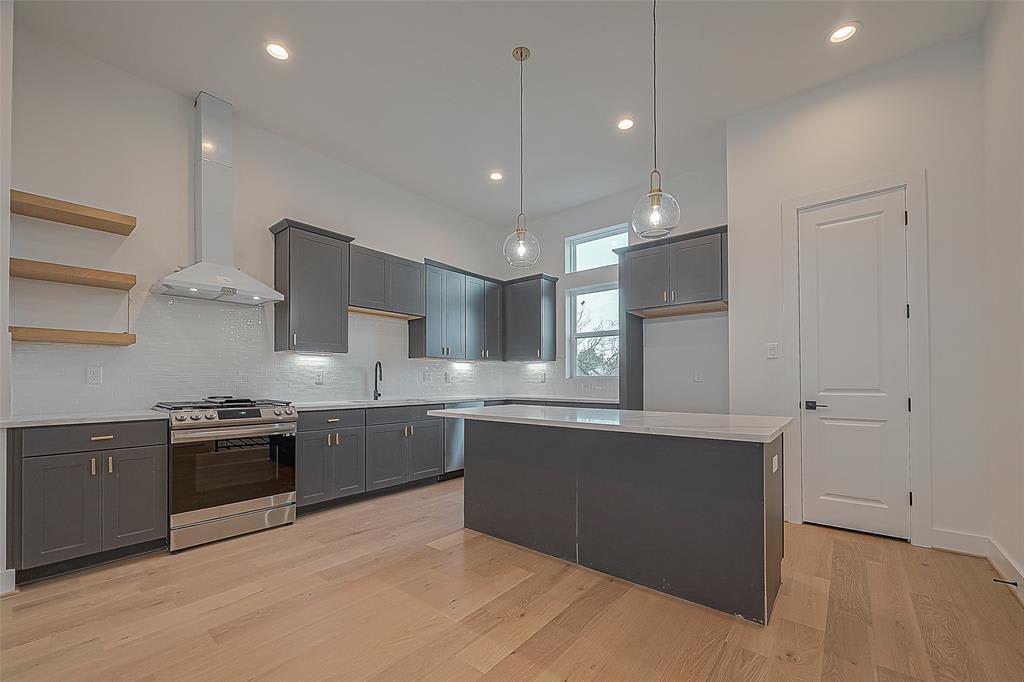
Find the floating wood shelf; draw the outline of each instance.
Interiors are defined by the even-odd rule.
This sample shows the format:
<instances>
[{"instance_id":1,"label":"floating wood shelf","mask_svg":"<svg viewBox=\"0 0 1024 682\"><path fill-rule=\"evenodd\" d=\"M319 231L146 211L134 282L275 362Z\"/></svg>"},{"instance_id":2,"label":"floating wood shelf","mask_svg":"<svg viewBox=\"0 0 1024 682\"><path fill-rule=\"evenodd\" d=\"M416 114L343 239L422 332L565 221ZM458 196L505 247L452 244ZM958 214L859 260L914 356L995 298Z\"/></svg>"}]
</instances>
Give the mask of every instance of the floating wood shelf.
<instances>
[{"instance_id":1,"label":"floating wood shelf","mask_svg":"<svg viewBox=\"0 0 1024 682\"><path fill-rule=\"evenodd\" d=\"M412 320L419 319L423 316L411 315L402 313L372 309L355 306L349 306L348 311L352 313L398 319L407 321Z\"/></svg>"},{"instance_id":2,"label":"floating wood shelf","mask_svg":"<svg viewBox=\"0 0 1024 682\"><path fill-rule=\"evenodd\" d=\"M9 330L14 341L62 343L94 345L125 346L136 344L136 335L128 332L109 332L14 326L10 326Z\"/></svg>"},{"instance_id":3,"label":"floating wood shelf","mask_svg":"<svg viewBox=\"0 0 1024 682\"><path fill-rule=\"evenodd\" d=\"M134 287L137 281L136 276L132 274L80 267L62 264L16 258L10 258L10 276L20 278L127 291Z\"/></svg>"},{"instance_id":4,"label":"floating wood shelf","mask_svg":"<svg viewBox=\"0 0 1024 682\"><path fill-rule=\"evenodd\" d=\"M728 301L714 301L710 302L683 304L640 310L630 311L631 314L647 319L655 319L718 312L723 312L728 310Z\"/></svg>"},{"instance_id":5,"label":"floating wood shelf","mask_svg":"<svg viewBox=\"0 0 1024 682\"><path fill-rule=\"evenodd\" d=\"M12 189L10 193L11 213L127 236L135 229L137 221L136 217L65 201L28 193Z\"/></svg>"}]
</instances>

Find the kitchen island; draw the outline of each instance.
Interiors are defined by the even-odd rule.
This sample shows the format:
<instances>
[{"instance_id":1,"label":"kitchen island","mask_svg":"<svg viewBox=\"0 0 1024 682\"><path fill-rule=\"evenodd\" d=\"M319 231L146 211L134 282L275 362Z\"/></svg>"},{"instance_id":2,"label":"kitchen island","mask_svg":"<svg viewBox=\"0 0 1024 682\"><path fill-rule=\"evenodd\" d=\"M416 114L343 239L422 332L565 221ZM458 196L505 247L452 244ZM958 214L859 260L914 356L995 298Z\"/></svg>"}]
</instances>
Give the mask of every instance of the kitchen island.
<instances>
[{"instance_id":1,"label":"kitchen island","mask_svg":"<svg viewBox=\"0 0 1024 682\"><path fill-rule=\"evenodd\" d=\"M513 405L430 411L431 416L465 419L465 527L753 621L766 624L781 583L783 547L783 430L790 418Z\"/></svg>"}]
</instances>

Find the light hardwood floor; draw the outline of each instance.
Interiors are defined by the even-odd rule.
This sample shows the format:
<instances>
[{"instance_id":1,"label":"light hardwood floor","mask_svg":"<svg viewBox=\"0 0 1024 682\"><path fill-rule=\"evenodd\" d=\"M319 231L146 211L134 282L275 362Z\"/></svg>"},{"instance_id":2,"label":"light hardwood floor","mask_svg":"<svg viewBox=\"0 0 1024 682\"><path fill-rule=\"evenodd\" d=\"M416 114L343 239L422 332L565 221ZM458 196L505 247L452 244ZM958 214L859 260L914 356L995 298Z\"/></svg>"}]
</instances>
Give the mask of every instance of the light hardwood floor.
<instances>
[{"instance_id":1,"label":"light hardwood floor","mask_svg":"<svg viewBox=\"0 0 1024 682\"><path fill-rule=\"evenodd\" d=\"M905 543L811 526L787 526L784 584L769 626L765 628L462 529L462 480L456 480L360 502L298 519L296 525L198 548L174 556L154 554L31 586L1 600L0 675L4 680L35 679L311 680L320 678L453 681L478 679L725 680L1024 680L1024 611L982 559L915 548Z\"/></svg>"}]
</instances>

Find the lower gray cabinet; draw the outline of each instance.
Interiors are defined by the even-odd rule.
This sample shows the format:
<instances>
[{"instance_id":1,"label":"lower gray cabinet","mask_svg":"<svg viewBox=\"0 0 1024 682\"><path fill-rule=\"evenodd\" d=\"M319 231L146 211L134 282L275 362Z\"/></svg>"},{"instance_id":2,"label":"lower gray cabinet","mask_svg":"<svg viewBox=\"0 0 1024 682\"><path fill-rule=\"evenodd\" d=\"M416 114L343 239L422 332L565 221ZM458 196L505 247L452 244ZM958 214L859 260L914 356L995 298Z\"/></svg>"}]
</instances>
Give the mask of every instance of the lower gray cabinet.
<instances>
[{"instance_id":1,"label":"lower gray cabinet","mask_svg":"<svg viewBox=\"0 0 1024 682\"><path fill-rule=\"evenodd\" d=\"M444 471L444 424L442 419L431 419L410 424L411 431L407 439L409 466L409 480L417 480L441 475Z\"/></svg>"},{"instance_id":2,"label":"lower gray cabinet","mask_svg":"<svg viewBox=\"0 0 1024 682\"><path fill-rule=\"evenodd\" d=\"M370 491L401 484L408 480L405 454L406 424L386 424L366 427L366 490Z\"/></svg>"},{"instance_id":3,"label":"lower gray cabinet","mask_svg":"<svg viewBox=\"0 0 1024 682\"><path fill-rule=\"evenodd\" d=\"M168 517L167 506L167 446L160 445L91 452L25 457L22 461L22 549L21 568L32 568L166 537Z\"/></svg>"},{"instance_id":4,"label":"lower gray cabinet","mask_svg":"<svg viewBox=\"0 0 1024 682\"><path fill-rule=\"evenodd\" d=\"M296 498L298 507L336 499L365 491L365 439L363 427L351 427L325 431L299 432L297 445Z\"/></svg>"}]
</instances>

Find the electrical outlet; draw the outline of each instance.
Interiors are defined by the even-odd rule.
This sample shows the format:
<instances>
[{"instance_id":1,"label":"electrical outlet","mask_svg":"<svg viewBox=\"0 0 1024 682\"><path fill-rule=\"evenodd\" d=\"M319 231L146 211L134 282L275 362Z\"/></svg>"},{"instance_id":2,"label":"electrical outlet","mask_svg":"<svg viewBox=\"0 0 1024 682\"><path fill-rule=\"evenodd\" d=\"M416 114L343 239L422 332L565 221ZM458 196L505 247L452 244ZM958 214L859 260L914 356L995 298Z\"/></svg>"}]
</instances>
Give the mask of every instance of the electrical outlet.
<instances>
[{"instance_id":1,"label":"electrical outlet","mask_svg":"<svg viewBox=\"0 0 1024 682\"><path fill-rule=\"evenodd\" d=\"M424 369L422 375L422 383L431 383L431 375L429 371L430 370Z\"/></svg>"},{"instance_id":2,"label":"electrical outlet","mask_svg":"<svg viewBox=\"0 0 1024 682\"><path fill-rule=\"evenodd\" d=\"M451 383L451 379L450 374L448 370L445 370L444 375L444 381L447 385L447 383Z\"/></svg>"},{"instance_id":3,"label":"electrical outlet","mask_svg":"<svg viewBox=\"0 0 1024 682\"><path fill-rule=\"evenodd\" d=\"M694 372L693 381L697 383L699 383L704 382L704 378L702 374L699 370L698 370Z\"/></svg>"},{"instance_id":4,"label":"electrical outlet","mask_svg":"<svg viewBox=\"0 0 1024 682\"><path fill-rule=\"evenodd\" d=\"M102 384L102 367L95 366L91 367L87 367L86 376L86 383L96 385Z\"/></svg>"},{"instance_id":5,"label":"electrical outlet","mask_svg":"<svg viewBox=\"0 0 1024 682\"><path fill-rule=\"evenodd\" d=\"M316 370L314 374L314 385L323 385L325 378L325 370Z\"/></svg>"},{"instance_id":6,"label":"electrical outlet","mask_svg":"<svg viewBox=\"0 0 1024 682\"><path fill-rule=\"evenodd\" d=\"M767 344L767 359L777 359L780 357L779 350L779 342L772 342Z\"/></svg>"},{"instance_id":7,"label":"electrical outlet","mask_svg":"<svg viewBox=\"0 0 1024 682\"><path fill-rule=\"evenodd\" d=\"M540 379L541 383L546 383L546 377L547 379L546 371L542 371Z\"/></svg>"}]
</instances>

